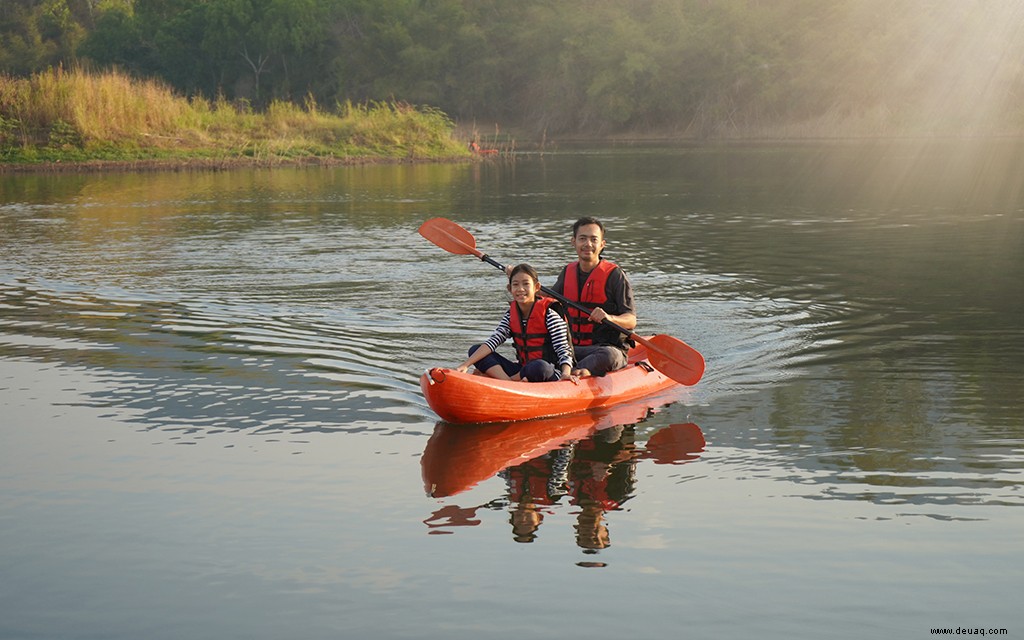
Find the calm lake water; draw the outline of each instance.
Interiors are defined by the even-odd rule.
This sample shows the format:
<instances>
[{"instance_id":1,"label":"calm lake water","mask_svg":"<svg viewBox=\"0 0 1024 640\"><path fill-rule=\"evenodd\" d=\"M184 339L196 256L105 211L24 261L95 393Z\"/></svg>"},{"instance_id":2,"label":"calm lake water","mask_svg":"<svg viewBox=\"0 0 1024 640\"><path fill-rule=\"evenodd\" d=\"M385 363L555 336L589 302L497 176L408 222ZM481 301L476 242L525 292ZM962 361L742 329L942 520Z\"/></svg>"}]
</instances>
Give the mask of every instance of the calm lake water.
<instances>
[{"instance_id":1,"label":"calm lake water","mask_svg":"<svg viewBox=\"0 0 1024 640\"><path fill-rule=\"evenodd\" d=\"M1024 416L1024 144L990 141L766 146L565 148L482 165L382 166L124 174L0 176L0 638L797 638L928 637L933 627L1024 634ZM580 215L597 215L609 226L607 256L624 266L637 292L642 333L678 336L705 354L709 368L701 383L607 415L512 425L460 427L439 422L419 394L418 377L429 366L458 364L468 345L489 335L506 303L502 274L472 257L448 254L416 234L423 220L444 215L472 231L480 248L503 263L530 261L548 285L571 258L570 225Z\"/></svg>"}]
</instances>

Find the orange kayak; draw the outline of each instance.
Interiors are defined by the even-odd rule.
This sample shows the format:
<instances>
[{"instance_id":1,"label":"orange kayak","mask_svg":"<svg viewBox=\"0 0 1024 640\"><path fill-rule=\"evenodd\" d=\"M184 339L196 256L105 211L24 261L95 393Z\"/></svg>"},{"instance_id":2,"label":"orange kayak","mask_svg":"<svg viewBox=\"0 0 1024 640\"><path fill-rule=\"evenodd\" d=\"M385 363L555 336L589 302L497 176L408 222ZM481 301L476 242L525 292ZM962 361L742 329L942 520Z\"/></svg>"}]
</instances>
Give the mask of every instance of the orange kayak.
<instances>
[{"instance_id":1,"label":"orange kayak","mask_svg":"<svg viewBox=\"0 0 1024 640\"><path fill-rule=\"evenodd\" d=\"M499 380L478 374L461 373L451 369L432 368L420 377L420 386L429 405L442 419L455 423L475 423L508 422L575 413L630 401L650 395L678 384L652 367L647 360L646 349L639 345L630 351L628 366L600 377L580 378L578 385L570 380L535 383Z\"/></svg>"}]
</instances>

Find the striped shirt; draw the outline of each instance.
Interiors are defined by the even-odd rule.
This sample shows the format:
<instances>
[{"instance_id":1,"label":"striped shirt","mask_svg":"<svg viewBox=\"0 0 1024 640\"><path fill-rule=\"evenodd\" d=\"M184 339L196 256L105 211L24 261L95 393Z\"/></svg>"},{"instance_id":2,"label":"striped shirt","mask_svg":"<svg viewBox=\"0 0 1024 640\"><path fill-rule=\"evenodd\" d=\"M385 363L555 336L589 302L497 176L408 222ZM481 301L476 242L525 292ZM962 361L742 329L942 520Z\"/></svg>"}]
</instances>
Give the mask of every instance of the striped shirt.
<instances>
[{"instance_id":1,"label":"striped shirt","mask_svg":"<svg viewBox=\"0 0 1024 640\"><path fill-rule=\"evenodd\" d=\"M545 319L545 325L558 360L557 365L567 364L572 366L572 353L566 338L567 332L566 323L558 313L549 307ZM496 352L498 347L512 337L512 332L510 324L510 310L507 310L491 337L486 340L485 344L491 348L492 352ZM528 319L524 318L522 323L526 323Z\"/></svg>"}]
</instances>

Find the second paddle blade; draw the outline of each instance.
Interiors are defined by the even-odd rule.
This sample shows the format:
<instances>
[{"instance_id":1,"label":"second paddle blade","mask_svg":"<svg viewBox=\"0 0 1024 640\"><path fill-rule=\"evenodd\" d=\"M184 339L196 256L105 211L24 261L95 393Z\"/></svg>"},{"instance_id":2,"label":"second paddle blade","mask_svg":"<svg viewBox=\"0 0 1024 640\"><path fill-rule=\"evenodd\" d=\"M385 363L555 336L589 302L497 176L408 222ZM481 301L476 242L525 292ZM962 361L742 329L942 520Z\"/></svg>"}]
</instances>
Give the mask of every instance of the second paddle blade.
<instances>
[{"instance_id":1,"label":"second paddle blade","mask_svg":"<svg viewBox=\"0 0 1024 640\"><path fill-rule=\"evenodd\" d=\"M685 385L690 386L695 384L702 378L705 368L705 362L703 356L696 350L680 340L669 335L655 335L649 341L656 348L648 348L648 356L652 365L667 376Z\"/></svg>"}]
</instances>

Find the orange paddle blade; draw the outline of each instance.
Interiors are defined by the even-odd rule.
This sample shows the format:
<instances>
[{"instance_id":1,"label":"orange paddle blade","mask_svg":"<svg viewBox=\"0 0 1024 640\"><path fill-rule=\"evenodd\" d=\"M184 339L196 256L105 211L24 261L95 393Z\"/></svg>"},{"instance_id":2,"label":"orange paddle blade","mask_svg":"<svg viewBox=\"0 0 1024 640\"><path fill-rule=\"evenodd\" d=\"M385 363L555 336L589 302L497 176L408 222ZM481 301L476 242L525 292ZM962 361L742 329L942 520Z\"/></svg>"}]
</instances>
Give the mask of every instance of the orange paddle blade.
<instances>
[{"instance_id":1,"label":"orange paddle blade","mask_svg":"<svg viewBox=\"0 0 1024 640\"><path fill-rule=\"evenodd\" d=\"M705 368L705 362L703 357L699 352L682 341L671 336L659 334L648 340L635 335L631 336L647 349L650 362L658 371L684 385L690 386L695 384L702 378Z\"/></svg>"},{"instance_id":2,"label":"orange paddle blade","mask_svg":"<svg viewBox=\"0 0 1024 640\"><path fill-rule=\"evenodd\" d=\"M476 242L473 235L457 224L447 219L438 217L426 220L419 228L420 235L450 253L475 255L479 257L481 253L476 248Z\"/></svg>"}]
</instances>

